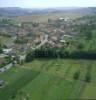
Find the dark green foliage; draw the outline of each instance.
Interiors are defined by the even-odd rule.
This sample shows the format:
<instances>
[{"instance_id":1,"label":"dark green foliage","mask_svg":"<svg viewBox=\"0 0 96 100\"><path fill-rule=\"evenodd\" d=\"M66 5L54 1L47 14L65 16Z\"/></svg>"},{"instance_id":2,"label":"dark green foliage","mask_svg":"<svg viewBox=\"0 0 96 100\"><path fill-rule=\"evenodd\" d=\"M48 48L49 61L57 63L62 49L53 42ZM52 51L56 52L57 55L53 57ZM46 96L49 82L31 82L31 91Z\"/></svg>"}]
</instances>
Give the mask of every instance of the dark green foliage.
<instances>
[{"instance_id":1,"label":"dark green foliage","mask_svg":"<svg viewBox=\"0 0 96 100\"><path fill-rule=\"evenodd\" d=\"M0 53L3 53L3 51L1 47L0 48Z\"/></svg>"},{"instance_id":2,"label":"dark green foliage","mask_svg":"<svg viewBox=\"0 0 96 100\"><path fill-rule=\"evenodd\" d=\"M3 63L0 64L0 68L4 67L4 66L7 64L3 62Z\"/></svg>"},{"instance_id":3,"label":"dark green foliage","mask_svg":"<svg viewBox=\"0 0 96 100\"><path fill-rule=\"evenodd\" d=\"M0 42L0 53L3 53L2 46Z\"/></svg>"},{"instance_id":4,"label":"dark green foliage","mask_svg":"<svg viewBox=\"0 0 96 100\"><path fill-rule=\"evenodd\" d=\"M7 63L10 63L11 61L11 57L9 56L7 57L5 57Z\"/></svg>"},{"instance_id":5,"label":"dark green foliage","mask_svg":"<svg viewBox=\"0 0 96 100\"><path fill-rule=\"evenodd\" d=\"M11 34L5 33L3 34L2 32L0 35L1 36L10 38L11 36Z\"/></svg>"},{"instance_id":6,"label":"dark green foliage","mask_svg":"<svg viewBox=\"0 0 96 100\"><path fill-rule=\"evenodd\" d=\"M17 38L14 42L18 44L24 44L28 42L28 40L24 38L18 37Z\"/></svg>"},{"instance_id":7,"label":"dark green foliage","mask_svg":"<svg viewBox=\"0 0 96 100\"><path fill-rule=\"evenodd\" d=\"M39 25L39 23L33 22L32 25L34 27L38 27Z\"/></svg>"},{"instance_id":8,"label":"dark green foliage","mask_svg":"<svg viewBox=\"0 0 96 100\"><path fill-rule=\"evenodd\" d=\"M80 75L80 71L78 71L74 73L73 79L78 80Z\"/></svg>"},{"instance_id":9,"label":"dark green foliage","mask_svg":"<svg viewBox=\"0 0 96 100\"><path fill-rule=\"evenodd\" d=\"M78 43L77 48L80 50L84 48L84 44L82 43Z\"/></svg>"},{"instance_id":10,"label":"dark green foliage","mask_svg":"<svg viewBox=\"0 0 96 100\"><path fill-rule=\"evenodd\" d=\"M90 62L87 66L87 72L85 76L85 82L91 82L91 76L92 64Z\"/></svg>"},{"instance_id":11,"label":"dark green foliage","mask_svg":"<svg viewBox=\"0 0 96 100\"><path fill-rule=\"evenodd\" d=\"M34 54L31 52L30 52L26 55L25 62L31 62L34 58Z\"/></svg>"},{"instance_id":12,"label":"dark green foliage","mask_svg":"<svg viewBox=\"0 0 96 100\"><path fill-rule=\"evenodd\" d=\"M9 64L10 62L11 64L11 57L5 57L4 60L5 61L0 64L0 68L1 68Z\"/></svg>"},{"instance_id":13,"label":"dark green foliage","mask_svg":"<svg viewBox=\"0 0 96 100\"><path fill-rule=\"evenodd\" d=\"M41 49L37 49L27 54L26 59L25 61L28 62L29 60L29 62L33 60L33 58L64 58L79 59L96 59L96 52L91 52L87 51L89 52L83 51L71 51L70 53L70 50L55 49L53 48L54 49L50 48L43 49L45 48L39 48Z\"/></svg>"},{"instance_id":14,"label":"dark green foliage","mask_svg":"<svg viewBox=\"0 0 96 100\"><path fill-rule=\"evenodd\" d=\"M85 76L85 82L91 82L91 78L90 74L89 74Z\"/></svg>"}]
</instances>

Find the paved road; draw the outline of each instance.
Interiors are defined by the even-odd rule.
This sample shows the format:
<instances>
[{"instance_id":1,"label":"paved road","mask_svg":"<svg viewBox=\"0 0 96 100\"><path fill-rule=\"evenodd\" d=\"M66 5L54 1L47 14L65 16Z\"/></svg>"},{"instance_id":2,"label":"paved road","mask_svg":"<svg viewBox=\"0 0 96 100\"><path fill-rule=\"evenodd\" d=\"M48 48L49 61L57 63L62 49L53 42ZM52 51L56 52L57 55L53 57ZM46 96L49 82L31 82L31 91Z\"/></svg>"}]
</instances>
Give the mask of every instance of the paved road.
<instances>
[{"instance_id":1,"label":"paved road","mask_svg":"<svg viewBox=\"0 0 96 100\"><path fill-rule=\"evenodd\" d=\"M45 35L45 39L37 46L36 47L35 49L37 49L44 45L47 41L48 43L48 35Z\"/></svg>"},{"instance_id":2,"label":"paved road","mask_svg":"<svg viewBox=\"0 0 96 100\"><path fill-rule=\"evenodd\" d=\"M31 47L33 50L38 49L42 46L47 42L48 42L48 35L45 35L45 39L43 40L42 41L40 44L35 47L36 48Z\"/></svg>"}]
</instances>

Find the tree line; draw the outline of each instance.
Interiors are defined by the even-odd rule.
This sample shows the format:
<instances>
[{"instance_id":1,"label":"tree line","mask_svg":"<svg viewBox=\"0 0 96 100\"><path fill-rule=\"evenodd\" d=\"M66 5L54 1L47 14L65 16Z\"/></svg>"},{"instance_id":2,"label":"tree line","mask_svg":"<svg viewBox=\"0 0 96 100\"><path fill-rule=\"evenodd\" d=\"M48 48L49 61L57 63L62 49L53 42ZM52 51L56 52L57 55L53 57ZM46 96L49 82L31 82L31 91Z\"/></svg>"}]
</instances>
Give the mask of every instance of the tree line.
<instances>
[{"instance_id":1,"label":"tree line","mask_svg":"<svg viewBox=\"0 0 96 100\"><path fill-rule=\"evenodd\" d=\"M26 60L25 58L26 62L30 62L31 61L35 58L62 58L77 59L90 59L95 60L96 58L96 52L91 51L85 52L87 51L72 51L72 52L65 50L59 50L57 49L58 50L54 49L47 48L49 49L43 49L42 48L29 52L26 56Z\"/></svg>"}]
</instances>

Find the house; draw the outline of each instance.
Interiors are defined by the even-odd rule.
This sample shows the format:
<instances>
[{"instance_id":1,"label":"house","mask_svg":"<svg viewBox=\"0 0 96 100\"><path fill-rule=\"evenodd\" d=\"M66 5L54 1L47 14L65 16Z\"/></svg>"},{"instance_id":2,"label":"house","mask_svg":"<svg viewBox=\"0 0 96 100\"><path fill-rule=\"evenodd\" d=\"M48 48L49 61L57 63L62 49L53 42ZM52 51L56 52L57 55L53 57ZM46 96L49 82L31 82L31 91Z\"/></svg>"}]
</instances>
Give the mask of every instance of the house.
<instances>
[{"instance_id":1,"label":"house","mask_svg":"<svg viewBox=\"0 0 96 100\"><path fill-rule=\"evenodd\" d=\"M65 20L65 18L59 18L59 20Z\"/></svg>"},{"instance_id":2,"label":"house","mask_svg":"<svg viewBox=\"0 0 96 100\"><path fill-rule=\"evenodd\" d=\"M66 43L66 41L64 40L60 40L61 43Z\"/></svg>"},{"instance_id":3,"label":"house","mask_svg":"<svg viewBox=\"0 0 96 100\"><path fill-rule=\"evenodd\" d=\"M59 18L59 20L61 20L65 21L65 22L70 20L70 18L68 17L64 17L66 18Z\"/></svg>"},{"instance_id":4,"label":"house","mask_svg":"<svg viewBox=\"0 0 96 100\"><path fill-rule=\"evenodd\" d=\"M20 56L20 61L25 60L26 56L27 55L20 55L19 58Z\"/></svg>"},{"instance_id":5,"label":"house","mask_svg":"<svg viewBox=\"0 0 96 100\"><path fill-rule=\"evenodd\" d=\"M3 53L5 54L9 54L12 50L12 48L7 48L9 49L3 49Z\"/></svg>"}]
</instances>

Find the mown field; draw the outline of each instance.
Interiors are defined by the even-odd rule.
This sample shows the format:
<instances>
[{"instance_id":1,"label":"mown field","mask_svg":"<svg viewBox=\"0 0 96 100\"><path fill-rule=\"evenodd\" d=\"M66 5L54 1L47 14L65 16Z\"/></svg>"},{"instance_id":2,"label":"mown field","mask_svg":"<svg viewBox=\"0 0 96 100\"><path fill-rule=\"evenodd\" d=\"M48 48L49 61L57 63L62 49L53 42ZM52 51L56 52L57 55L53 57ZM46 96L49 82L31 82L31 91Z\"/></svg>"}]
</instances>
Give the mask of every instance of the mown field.
<instances>
[{"instance_id":1,"label":"mown field","mask_svg":"<svg viewBox=\"0 0 96 100\"><path fill-rule=\"evenodd\" d=\"M68 17L72 19L78 18L83 16L86 14L78 13L66 13L61 12L57 13L49 13L41 14L43 13L39 14L36 14L23 16L19 16L14 19L16 22L45 22L49 20L47 19L55 19L63 17L64 19L64 17Z\"/></svg>"},{"instance_id":2,"label":"mown field","mask_svg":"<svg viewBox=\"0 0 96 100\"><path fill-rule=\"evenodd\" d=\"M67 100L74 99L78 100L83 99L88 99L93 100L91 99L96 99L96 61L78 60L71 60L65 59L67 60L61 59L54 59L56 60L50 59L51 60L47 59L45 60L43 59L36 59L38 60L34 60L32 63L28 63L21 66L14 67L10 70L4 73L0 74L0 79L4 79L6 82L6 83L5 87L1 88L0 89L0 100ZM85 82L85 77L87 72L90 72L91 76L91 82L89 83ZM73 77L73 76L76 71L80 71L80 76L78 80L74 80ZM90 71L89 69L90 67Z\"/></svg>"}]
</instances>

